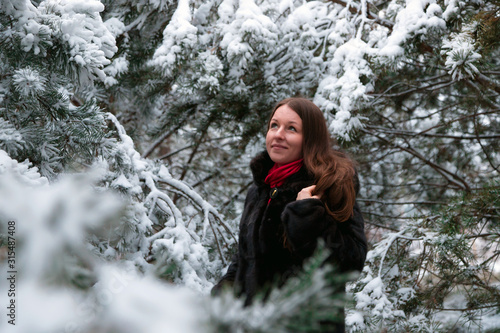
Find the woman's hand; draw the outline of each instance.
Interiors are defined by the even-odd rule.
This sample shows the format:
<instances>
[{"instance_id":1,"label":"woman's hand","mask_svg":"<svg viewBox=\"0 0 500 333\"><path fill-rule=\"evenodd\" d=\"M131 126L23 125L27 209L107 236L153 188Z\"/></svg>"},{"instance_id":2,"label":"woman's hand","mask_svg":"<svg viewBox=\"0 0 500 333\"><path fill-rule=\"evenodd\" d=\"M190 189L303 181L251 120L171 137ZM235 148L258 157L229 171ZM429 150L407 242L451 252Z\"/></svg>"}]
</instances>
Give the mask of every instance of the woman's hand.
<instances>
[{"instance_id":1,"label":"woman's hand","mask_svg":"<svg viewBox=\"0 0 500 333\"><path fill-rule=\"evenodd\" d=\"M320 199L321 196L319 195L312 195L312 191L315 189L316 185L314 185L304 188L298 193L297 198L296 200L300 200L313 198Z\"/></svg>"}]
</instances>

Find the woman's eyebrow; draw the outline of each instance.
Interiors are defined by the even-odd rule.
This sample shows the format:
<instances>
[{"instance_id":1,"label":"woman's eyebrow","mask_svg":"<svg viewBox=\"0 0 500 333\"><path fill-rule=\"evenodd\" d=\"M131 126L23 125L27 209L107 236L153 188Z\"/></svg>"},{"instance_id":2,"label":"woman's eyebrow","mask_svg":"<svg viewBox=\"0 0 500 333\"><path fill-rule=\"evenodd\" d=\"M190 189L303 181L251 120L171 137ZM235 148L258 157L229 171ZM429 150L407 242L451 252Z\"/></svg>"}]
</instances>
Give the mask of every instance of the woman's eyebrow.
<instances>
[{"instance_id":1,"label":"woman's eyebrow","mask_svg":"<svg viewBox=\"0 0 500 333\"><path fill-rule=\"evenodd\" d=\"M293 120L288 120L290 121L284 121L288 123L298 124L299 123ZM276 118L272 118L271 121L274 121L279 122Z\"/></svg>"}]
</instances>

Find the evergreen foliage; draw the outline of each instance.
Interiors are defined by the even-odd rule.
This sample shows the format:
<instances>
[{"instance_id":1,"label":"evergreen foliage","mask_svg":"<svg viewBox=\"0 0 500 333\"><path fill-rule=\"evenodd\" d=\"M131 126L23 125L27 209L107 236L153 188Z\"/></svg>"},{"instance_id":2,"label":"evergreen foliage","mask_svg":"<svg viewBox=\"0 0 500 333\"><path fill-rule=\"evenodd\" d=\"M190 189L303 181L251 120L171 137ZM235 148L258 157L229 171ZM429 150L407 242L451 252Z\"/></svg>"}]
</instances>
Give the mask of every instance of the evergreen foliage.
<instances>
[{"instance_id":1,"label":"evergreen foliage","mask_svg":"<svg viewBox=\"0 0 500 333\"><path fill-rule=\"evenodd\" d=\"M377 331L389 327L396 331L448 331L459 323L472 331L485 330L480 319L487 315L495 315L499 306L499 296L495 263L498 258L500 241L498 230L499 222L498 208L500 201L498 182L481 191L470 194L464 193L450 201L449 205L440 209L424 219L415 220L407 224L401 231L388 234L372 250L362 277L355 288L356 309L370 313L369 321L356 323L356 328L360 331ZM442 313L452 318L440 323L435 320ZM464 312L458 318L452 313ZM381 308L380 303L385 303L385 307Z\"/></svg>"},{"instance_id":2,"label":"evergreen foliage","mask_svg":"<svg viewBox=\"0 0 500 333\"><path fill-rule=\"evenodd\" d=\"M93 76L101 74L103 66L110 62L105 56L110 57L116 49L113 39L104 27L98 13L94 11L87 21L91 29L83 30L81 23L74 26L63 35L63 28L74 23L75 18L66 19L63 9L67 7L47 4L36 9L29 1L16 1L11 4L3 3L3 14L0 18L0 42L2 46L0 54L1 100L0 111L2 132L5 137L0 146L11 156L20 161L29 160L38 167L43 175L52 178L70 168L81 170L83 166L90 164L96 156L103 155L107 145L107 133L104 114L97 105L93 98L83 103L73 100L75 94L82 86L76 79L87 83L92 81Z\"/></svg>"},{"instance_id":3,"label":"evergreen foliage","mask_svg":"<svg viewBox=\"0 0 500 333\"><path fill-rule=\"evenodd\" d=\"M288 280L282 288L276 288L267 296L259 293L251 307L243 307L241 300L235 300L229 291L213 301L210 316L211 332L316 332L335 331L335 324L344 320L344 305L347 299L343 291L345 283L350 279L355 278L355 274L343 274L335 271L331 265L325 265L325 260L328 256L328 250L321 242L314 254L304 265L304 270Z\"/></svg>"},{"instance_id":4,"label":"evergreen foliage","mask_svg":"<svg viewBox=\"0 0 500 333\"><path fill-rule=\"evenodd\" d=\"M270 296L270 301L245 308L229 295L213 300L165 286L165 281L206 294L235 250L238 220L244 195L250 183L248 162L263 146L265 123L275 101L294 95L310 97L324 112L331 132L359 163L360 200L372 247L362 276L348 286L354 301L348 306L346 322L350 331L472 332L498 329L499 177L500 80L499 56L500 2L496 0L404 0L307 1L297 0L90 0L0 1L0 182L1 258L7 247L5 221L18 220L20 271L25 272L19 284L24 304L38 304L52 297L49 304L22 310L34 320L22 323L23 331L153 331L158 330L211 331L215 328L256 332L298 330L315 332L316 315L323 316L325 303L339 302L324 284L332 277L318 267L321 255L313 258L304 275ZM115 302L103 300L117 281L124 281L122 290L113 294ZM34 310L50 308L72 310L51 316ZM150 304L149 311L135 309L132 304ZM83 309L96 308L87 316ZM46 328L31 325L43 322Z\"/></svg>"}]
</instances>

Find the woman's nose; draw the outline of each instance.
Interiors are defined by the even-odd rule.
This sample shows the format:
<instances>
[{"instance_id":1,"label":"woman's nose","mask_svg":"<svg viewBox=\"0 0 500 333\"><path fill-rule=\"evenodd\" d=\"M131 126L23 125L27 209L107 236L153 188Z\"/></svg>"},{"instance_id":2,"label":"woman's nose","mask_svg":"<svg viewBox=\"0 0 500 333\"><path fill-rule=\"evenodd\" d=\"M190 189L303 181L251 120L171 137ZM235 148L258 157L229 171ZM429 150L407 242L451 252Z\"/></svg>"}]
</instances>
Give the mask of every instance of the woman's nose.
<instances>
[{"instance_id":1,"label":"woman's nose","mask_svg":"<svg viewBox=\"0 0 500 333\"><path fill-rule=\"evenodd\" d=\"M281 127L276 131L276 136L280 138L284 138L284 129L285 128Z\"/></svg>"}]
</instances>

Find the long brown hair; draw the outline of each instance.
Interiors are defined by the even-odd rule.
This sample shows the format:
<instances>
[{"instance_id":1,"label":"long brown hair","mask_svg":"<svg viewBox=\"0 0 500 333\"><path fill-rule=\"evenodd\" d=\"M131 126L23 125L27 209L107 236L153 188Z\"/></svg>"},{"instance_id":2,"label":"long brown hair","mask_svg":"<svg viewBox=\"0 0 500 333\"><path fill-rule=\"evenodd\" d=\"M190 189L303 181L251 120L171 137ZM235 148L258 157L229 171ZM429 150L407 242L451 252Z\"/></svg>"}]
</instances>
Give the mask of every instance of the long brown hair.
<instances>
[{"instance_id":1,"label":"long brown hair","mask_svg":"<svg viewBox=\"0 0 500 333\"><path fill-rule=\"evenodd\" d=\"M336 144L336 140L332 139L329 134L324 116L321 110L312 102L307 99L295 97L293 98L288 98L277 103L273 110L269 119L271 120L275 112L280 106L287 105L298 114L302 121L303 135L303 141L302 152L305 165L308 171L314 175L316 187L312 195L321 195L321 200L325 202L328 213L334 217L338 222L344 222L352 216L356 195L355 174L356 172L354 162L344 153L331 147Z\"/></svg>"}]
</instances>

